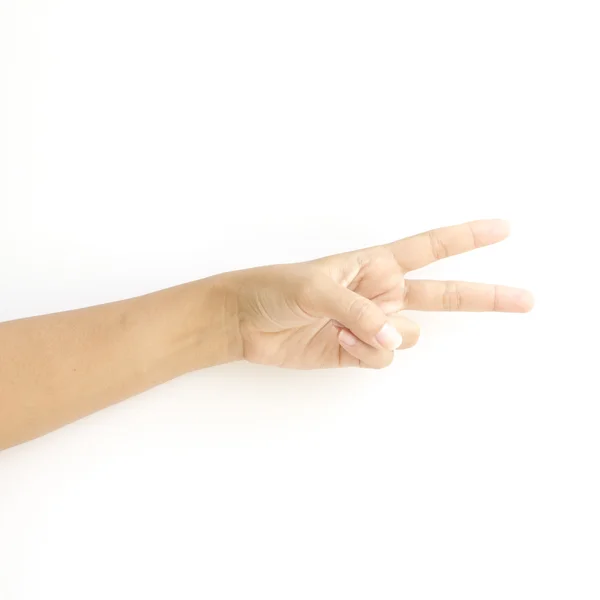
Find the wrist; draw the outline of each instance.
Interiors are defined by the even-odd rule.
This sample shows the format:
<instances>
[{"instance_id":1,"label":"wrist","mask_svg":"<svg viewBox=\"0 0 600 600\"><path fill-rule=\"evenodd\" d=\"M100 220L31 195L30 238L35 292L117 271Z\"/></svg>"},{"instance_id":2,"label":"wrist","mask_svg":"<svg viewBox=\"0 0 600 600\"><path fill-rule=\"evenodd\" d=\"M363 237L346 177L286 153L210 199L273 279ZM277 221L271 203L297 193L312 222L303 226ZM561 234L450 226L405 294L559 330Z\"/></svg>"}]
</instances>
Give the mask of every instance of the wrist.
<instances>
[{"instance_id":1,"label":"wrist","mask_svg":"<svg viewBox=\"0 0 600 600\"><path fill-rule=\"evenodd\" d=\"M134 299L131 312L136 315L141 331L139 342L144 349L144 365L158 365L164 380L193 371L243 359L243 353L237 314L237 291L228 273L192 282Z\"/></svg>"},{"instance_id":2,"label":"wrist","mask_svg":"<svg viewBox=\"0 0 600 600\"><path fill-rule=\"evenodd\" d=\"M240 334L238 311L238 291L235 277L231 274L225 273L183 285L181 305L182 317L182 332L180 340L189 352L190 370L195 370L236 361L243 359L243 346Z\"/></svg>"}]
</instances>

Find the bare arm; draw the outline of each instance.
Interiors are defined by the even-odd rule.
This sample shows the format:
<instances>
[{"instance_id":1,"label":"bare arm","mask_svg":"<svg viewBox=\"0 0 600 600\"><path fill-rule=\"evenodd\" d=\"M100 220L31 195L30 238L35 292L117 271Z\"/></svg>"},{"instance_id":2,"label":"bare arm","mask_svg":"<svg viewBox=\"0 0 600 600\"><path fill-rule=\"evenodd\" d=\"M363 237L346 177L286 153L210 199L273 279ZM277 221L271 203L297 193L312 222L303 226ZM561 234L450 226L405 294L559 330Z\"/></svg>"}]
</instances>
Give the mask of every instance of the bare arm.
<instances>
[{"instance_id":1,"label":"bare arm","mask_svg":"<svg viewBox=\"0 0 600 600\"><path fill-rule=\"evenodd\" d=\"M230 298L218 284L218 279L210 278L137 298L84 309L9 322L0 324L0 449L31 439L114 403L190 371L240 358L236 353L239 335L233 317L235 310Z\"/></svg>"},{"instance_id":2,"label":"bare arm","mask_svg":"<svg viewBox=\"0 0 600 600\"><path fill-rule=\"evenodd\" d=\"M409 280L404 275L437 260L501 241L508 235L508 226L504 221L488 220L439 229L388 244L299 264L271 266L225 274L133 299L85 309L0 324L0 450L38 436L95 411L192 370L241 359L268 365L296 368L353 367L384 368L392 362L395 350L412 347L420 337L418 325L401 314L404 309L417 310L528 312L534 304L531 295L524 290L502 286L450 281Z\"/></svg>"}]
</instances>

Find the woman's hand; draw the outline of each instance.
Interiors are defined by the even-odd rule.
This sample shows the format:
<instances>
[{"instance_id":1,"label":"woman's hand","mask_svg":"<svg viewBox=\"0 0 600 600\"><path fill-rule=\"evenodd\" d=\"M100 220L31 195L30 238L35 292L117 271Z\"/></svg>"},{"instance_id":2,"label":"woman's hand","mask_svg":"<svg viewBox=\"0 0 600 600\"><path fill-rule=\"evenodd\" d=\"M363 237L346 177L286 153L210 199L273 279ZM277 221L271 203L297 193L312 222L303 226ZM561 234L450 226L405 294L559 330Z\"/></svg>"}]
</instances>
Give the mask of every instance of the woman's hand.
<instances>
[{"instance_id":1,"label":"woman's hand","mask_svg":"<svg viewBox=\"0 0 600 600\"><path fill-rule=\"evenodd\" d=\"M389 244L292 265L277 265L229 274L237 298L242 357L254 363L306 369L351 366L381 368L391 364L395 349L412 347L419 338L419 326L400 314L403 309L420 310L528 312L534 304L531 294L524 290L501 286L449 281L408 280L406 274L441 259L504 240L509 232L508 224L500 220L483 220L435 230Z\"/></svg>"},{"instance_id":2,"label":"woman's hand","mask_svg":"<svg viewBox=\"0 0 600 600\"><path fill-rule=\"evenodd\" d=\"M468 283L407 280L405 274L442 258L500 241L508 235L508 225L502 221L479 221L434 231L382 246L343 254L299 264L273 266L219 275L135 298L83 309L0 323L0 449L31 439L93 412L190 371L245 358L256 363L306 369L345 366L383 367L390 364L395 349L413 346L420 335L417 325L399 314L405 309L527 312L534 304L528 292L511 288Z\"/></svg>"}]
</instances>

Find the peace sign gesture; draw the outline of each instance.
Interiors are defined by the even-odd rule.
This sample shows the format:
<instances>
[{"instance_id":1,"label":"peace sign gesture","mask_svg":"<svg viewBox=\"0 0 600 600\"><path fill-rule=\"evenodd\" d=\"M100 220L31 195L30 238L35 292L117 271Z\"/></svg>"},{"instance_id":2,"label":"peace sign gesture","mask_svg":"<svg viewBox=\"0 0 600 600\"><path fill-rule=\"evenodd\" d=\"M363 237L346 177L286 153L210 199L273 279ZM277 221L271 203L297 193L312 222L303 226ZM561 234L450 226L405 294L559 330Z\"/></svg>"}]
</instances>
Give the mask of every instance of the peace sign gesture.
<instances>
[{"instance_id":1,"label":"peace sign gesture","mask_svg":"<svg viewBox=\"0 0 600 600\"><path fill-rule=\"evenodd\" d=\"M380 368L391 364L394 349L413 346L419 338L419 327L400 313L404 309L428 311L436 310L526 312L534 306L532 296L528 291L503 286L451 281L406 280L405 275L438 260L502 241L510 234L508 224L501 220L482 220L431 231L384 245L332 256L304 263L265 267L229 274L226 287L235 293L240 333L240 355L253 362L298 368L357 366Z\"/></svg>"}]
</instances>

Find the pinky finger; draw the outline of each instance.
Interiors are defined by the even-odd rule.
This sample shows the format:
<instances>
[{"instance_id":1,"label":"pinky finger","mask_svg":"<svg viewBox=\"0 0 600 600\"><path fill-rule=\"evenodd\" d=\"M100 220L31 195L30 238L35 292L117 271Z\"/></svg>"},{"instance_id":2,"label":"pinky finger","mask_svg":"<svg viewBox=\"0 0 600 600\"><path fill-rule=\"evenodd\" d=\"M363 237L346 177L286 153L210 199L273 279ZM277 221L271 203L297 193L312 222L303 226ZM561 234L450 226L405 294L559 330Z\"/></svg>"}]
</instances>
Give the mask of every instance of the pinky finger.
<instances>
[{"instance_id":1,"label":"pinky finger","mask_svg":"<svg viewBox=\"0 0 600 600\"><path fill-rule=\"evenodd\" d=\"M350 366L377 369L381 369L388 366L392 363L394 355L393 351L373 347L363 342L346 329L342 329L338 337L342 352L340 356L340 366L345 367Z\"/></svg>"}]
</instances>

